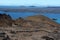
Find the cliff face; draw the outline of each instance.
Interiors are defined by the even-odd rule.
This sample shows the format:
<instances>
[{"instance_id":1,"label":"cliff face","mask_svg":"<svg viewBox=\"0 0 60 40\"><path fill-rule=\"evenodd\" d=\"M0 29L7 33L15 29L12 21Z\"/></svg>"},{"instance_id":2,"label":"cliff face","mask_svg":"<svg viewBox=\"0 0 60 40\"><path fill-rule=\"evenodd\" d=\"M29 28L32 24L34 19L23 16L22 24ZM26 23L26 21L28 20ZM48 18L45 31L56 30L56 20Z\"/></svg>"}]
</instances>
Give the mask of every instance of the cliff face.
<instances>
[{"instance_id":1,"label":"cliff face","mask_svg":"<svg viewBox=\"0 0 60 40\"><path fill-rule=\"evenodd\" d=\"M0 14L0 26L11 26L12 24L12 19L10 15L2 14Z\"/></svg>"}]
</instances>

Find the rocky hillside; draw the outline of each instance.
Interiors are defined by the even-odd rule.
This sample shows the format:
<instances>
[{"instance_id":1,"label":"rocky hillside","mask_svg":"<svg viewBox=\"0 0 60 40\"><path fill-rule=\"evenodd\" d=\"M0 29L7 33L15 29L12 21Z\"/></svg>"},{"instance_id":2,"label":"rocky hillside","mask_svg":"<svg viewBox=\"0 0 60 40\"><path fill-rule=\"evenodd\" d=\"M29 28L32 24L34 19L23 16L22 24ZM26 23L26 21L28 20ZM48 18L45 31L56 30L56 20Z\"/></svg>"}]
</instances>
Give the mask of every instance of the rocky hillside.
<instances>
[{"instance_id":1,"label":"rocky hillside","mask_svg":"<svg viewBox=\"0 0 60 40\"><path fill-rule=\"evenodd\" d=\"M53 25L58 26L58 23L47 17L42 15L36 15L34 16L30 16L26 18L26 20L35 21L33 22L38 22L47 23Z\"/></svg>"},{"instance_id":2,"label":"rocky hillside","mask_svg":"<svg viewBox=\"0 0 60 40\"><path fill-rule=\"evenodd\" d=\"M41 15L30 16L24 19L20 17L18 19L14 20L9 15L6 15L6 14L0 14L0 26L2 26L2 27L0 27L0 34L4 34L3 37L1 38L1 35L0 35L0 38L2 40L5 39L5 40L8 40L9 39L9 40L60 40L60 24L57 23L51 19L45 16ZM5 27L5 26L7 26ZM10 26L8 27L8 26ZM4 33L5 33L5 34Z\"/></svg>"},{"instance_id":3,"label":"rocky hillside","mask_svg":"<svg viewBox=\"0 0 60 40\"><path fill-rule=\"evenodd\" d=\"M12 26L12 19L10 15L2 14L0 14L0 27L3 26Z\"/></svg>"}]
</instances>

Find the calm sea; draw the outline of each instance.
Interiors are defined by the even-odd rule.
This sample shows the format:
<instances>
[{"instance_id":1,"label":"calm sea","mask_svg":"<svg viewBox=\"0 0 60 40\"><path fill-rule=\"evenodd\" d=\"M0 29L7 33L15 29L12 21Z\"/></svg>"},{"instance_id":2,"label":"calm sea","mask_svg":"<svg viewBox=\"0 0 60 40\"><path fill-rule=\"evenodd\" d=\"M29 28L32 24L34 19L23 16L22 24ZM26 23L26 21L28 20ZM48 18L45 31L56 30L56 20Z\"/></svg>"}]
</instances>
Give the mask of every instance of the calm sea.
<instances>
[{"instance_id":1,"label":"calm sea","mask_svg":"<svg viewBox=\"0 0 60 40\"><path fill-rule=\"evenodd\" d=\"M54 20L58 23L60 23L60 14L58 13L59 14L51 13L40 13L28 12L6 12L0 11L0 15L1 14L5 13L11 15L12 18L15 19L19 18L20 17L24 18L29 16L38 15L43 15L48 17L52 19L54 18L58 20Z\"/></svg>"}]
</instances>

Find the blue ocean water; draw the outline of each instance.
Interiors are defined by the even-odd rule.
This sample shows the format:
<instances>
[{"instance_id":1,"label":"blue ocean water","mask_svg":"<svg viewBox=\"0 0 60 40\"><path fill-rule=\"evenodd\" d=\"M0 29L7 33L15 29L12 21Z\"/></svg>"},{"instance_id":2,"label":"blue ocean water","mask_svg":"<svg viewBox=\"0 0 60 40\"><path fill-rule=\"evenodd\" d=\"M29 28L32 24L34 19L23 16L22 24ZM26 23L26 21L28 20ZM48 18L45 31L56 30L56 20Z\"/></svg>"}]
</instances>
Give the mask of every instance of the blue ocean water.
<instances>
[{"instance_id":1,"label":"blue ocean water","mask_svg":"<svg viewBox=\"0 0 60 40\"><path fill-rule=\"evenodd\" d=\"M56 19L58 20L54 20L58 23L60 23L60 14L58 13L54 14L56 13L40 13L28 12L6 12L0 11L0 15L1 14L5 13L11 15L12 18L15 19L19 18L20 17L24 18L29 16L38 15L43 15L49 17L51 19L55 18Z\"/></svg>"}]
</instances>

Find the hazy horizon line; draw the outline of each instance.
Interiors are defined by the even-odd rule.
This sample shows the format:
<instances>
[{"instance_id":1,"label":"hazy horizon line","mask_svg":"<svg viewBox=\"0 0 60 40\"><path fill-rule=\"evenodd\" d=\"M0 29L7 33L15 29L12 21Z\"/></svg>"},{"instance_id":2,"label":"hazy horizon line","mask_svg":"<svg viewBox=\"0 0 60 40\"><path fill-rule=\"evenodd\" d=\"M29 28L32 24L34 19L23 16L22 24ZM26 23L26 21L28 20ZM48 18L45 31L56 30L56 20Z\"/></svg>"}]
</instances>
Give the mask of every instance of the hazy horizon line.
<instances>
[{"instance_id":1,"label":"hazy horizon line","mask_svg":"<svg viewBox=\"0 0 60 40\"><path fill-rule=\"evenodd\" d=\"M29 5L31 6L24 5L20 5L18 6L14 5L13 6L20 7L60 7L60 6L41 6ZM1 5L0 6L11 6L13 5Z\"/></svg>"}]
</instances>

